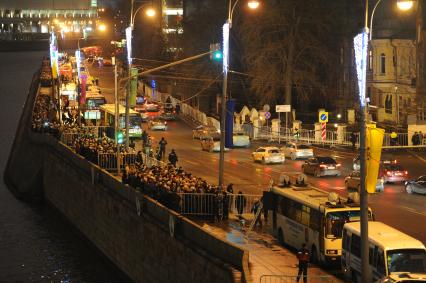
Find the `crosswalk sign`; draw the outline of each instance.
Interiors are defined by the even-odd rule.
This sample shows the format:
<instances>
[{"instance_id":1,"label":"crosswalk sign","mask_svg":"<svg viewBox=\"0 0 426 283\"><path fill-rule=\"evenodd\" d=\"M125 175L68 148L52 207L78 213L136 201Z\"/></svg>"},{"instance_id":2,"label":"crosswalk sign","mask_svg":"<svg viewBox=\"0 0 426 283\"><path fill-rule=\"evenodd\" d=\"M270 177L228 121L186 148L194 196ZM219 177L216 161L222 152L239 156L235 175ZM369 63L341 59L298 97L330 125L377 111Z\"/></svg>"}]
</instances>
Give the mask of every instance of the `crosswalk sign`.
<instances>
[{"instance_id":1,"label":"crosswalk sign","mask_svg":"<svg viewBox=\"0 0 426 283\"><path fill-rule=\"evenodd\" d=\"M324 111L320 111L319 114L319 122L322 123L328 123L328 112Z\"/></svg>"}]
</instances>

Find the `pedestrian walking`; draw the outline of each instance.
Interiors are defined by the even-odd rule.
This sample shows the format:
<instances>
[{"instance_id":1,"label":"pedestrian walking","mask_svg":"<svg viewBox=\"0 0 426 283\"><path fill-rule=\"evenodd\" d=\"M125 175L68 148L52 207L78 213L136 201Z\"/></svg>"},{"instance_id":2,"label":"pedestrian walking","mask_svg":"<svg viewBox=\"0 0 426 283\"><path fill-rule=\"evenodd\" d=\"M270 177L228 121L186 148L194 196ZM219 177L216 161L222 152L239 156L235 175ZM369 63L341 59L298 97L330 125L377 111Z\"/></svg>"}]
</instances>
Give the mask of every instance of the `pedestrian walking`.
<instances>
[{"instance_id":1,"label":"pedestrian walking","mask_svg":"<svg viewBox=\"0 0 426 283\"><path fill-rule=\"evenodd\" d=\"M296 141L298 141L300 137L300 133L298 128L295 128L294 139L295 137Z\"/></svg>"},{"instance_id":2,"label":"pedestrian walking","mask_svg":"<svg viewBox=\"0 0 426 283\"><path fill-rule=\"evenodd\" d=\"M308 265L310 258L310 254L308 250L306 249L306 245L304 242L302 245L302 248L298 251L297 256L299 262L298 267L297 283L300 279L303 273L303 282L306 283L307 283L307 275Z\"/></svg>"},{"instance_id":3,"label":"pedestrian walking","mask_svg":"<svg viewBox=\"0 0 426 283\"><path fill-rule=\"evenodd\" d=\"M169 162L174 166L172 167L176 167L176 164L178 160L178 158L176 154L174 149L172 149L168 157Z\"/></svg>"},{"instance_id":4,"label":"pedestrian walking","mask_svg":"<svg viewBox=\"0 0 426 283\"><path fill-rule=\"evenodd\" d=\"M419 130L418 137L419 141L419 145L423 145L424 135L421 130L420 132Z\"/></svg>"},{"instance_id":5,"label":"pedestrian walking","mask_svg":"<svg viewBox=\"0 0 426 283\"><path fill-rule=\"evenodd\" d=\"M246 198L243 196L241 191L239 191L237 196L236 199L236 206L239 217L241 217L242 214L244 209L246 206Z\"/></svg>"},{"instance_id":6,"label":"pedestrian walking","mask_svg":"<svg viewBox=\"0 0 426 283\"><path fill-rule=\"evenodd\" d=\"M255 227L258 223L261 227L262 225L261 216L261 212L257 218L256 217L256 216L260 208L261 202L258 200L256 200L252 207L251 212L253 213L254 217L255 224L254 225Z\"/></svg>"},{"instance_id":7,"label":"pedestrian walking","mask_svg":"<svg viewBox=\"0 0 426 283\"><path fill-rule=\"evenodd\" d=\"M179 115L180 111L181 107L180 109L180 104L176 104L175 109L176 115Z\"/></svg>"},{"instance_id":8,"label":"pedestrian walking","mask_svg":"<svg viewBox=\"0 0 426 283\"><path fill-rule=\"evenodd\" d=\"M352 132L350 136L350 140L352 144L352 150L355 151L356 140L356 136L354 132Z\"/></svg>"},{"instance_id":9,"label":"pedestrian walking","mask_svg":"<svg viewBox=\"0 0 426 283\"><path fill-rule=\"evenodd\" d=\"M167 142L164 138L163 136L159 142L159 149L160 159L162 159L165 155L166 148Z\"/></svg>"}]
</instances>

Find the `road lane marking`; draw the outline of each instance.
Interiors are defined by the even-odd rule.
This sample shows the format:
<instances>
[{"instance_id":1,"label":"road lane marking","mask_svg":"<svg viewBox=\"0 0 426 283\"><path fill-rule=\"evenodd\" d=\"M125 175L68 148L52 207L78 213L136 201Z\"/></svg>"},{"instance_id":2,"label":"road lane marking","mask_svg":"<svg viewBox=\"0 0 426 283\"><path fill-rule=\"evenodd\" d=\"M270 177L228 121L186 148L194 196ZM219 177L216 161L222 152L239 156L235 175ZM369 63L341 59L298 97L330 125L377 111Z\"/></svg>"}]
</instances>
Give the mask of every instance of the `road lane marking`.
<instances>
[{"instance_id":1,"label":"road lane marking","mask_svg":"<svg viewBox=\"0 0 426 283\"><path fill-rule=\"evenodd\" d=\"M423 162L426 163L426 159L422 157L413 151L412 150L408 150L411 154Z\"/></svg>"},{"instance_id":2,"label":"road lane marking","mask_svg":"<svg viewBox=\"0 0 426 283\"><path fill-rule=\"evenodd\" d=\"M419 212L417 211L413 208L408 207L399 205L399 207L410 212L424 216L426 216L426 213Z\"/></svg>"}]
</instances>

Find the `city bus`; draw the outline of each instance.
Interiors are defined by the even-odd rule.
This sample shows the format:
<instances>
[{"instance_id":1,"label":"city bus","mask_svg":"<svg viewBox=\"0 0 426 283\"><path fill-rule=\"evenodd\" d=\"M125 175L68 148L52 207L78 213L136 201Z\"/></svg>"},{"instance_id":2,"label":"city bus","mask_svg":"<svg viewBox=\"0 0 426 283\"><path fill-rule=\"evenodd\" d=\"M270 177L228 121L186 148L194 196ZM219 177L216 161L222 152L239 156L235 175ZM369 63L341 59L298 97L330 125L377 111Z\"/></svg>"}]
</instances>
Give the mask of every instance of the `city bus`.
<instances>
[{"instance_id":1,"label":"city bus","mask_svg":"<svg viewBox=\"0 0 426 283\"><path fill-rule=\"evenodd\" d=\"M426 250L424 245L418 240L400 231L381 222L376 222L372 221L368 223L369 263L372 275L371 282L375 282L386 276L393 274L405 273L410 274L410 273L417 274L417 273L426 274ZM343 245L341 261L343 272L346 278L352 279L355 282L361 282L361 248L360 223L346 223L343 229Z\"/></svg>"},{"instance_id":2,"label":"city bus","mask_svg":"<svg viewBox=\"0 0 426 283\"><path fill-rule=\"evenodd\" d=\"M308 187L299 187L281 188L273 186L269 192L264 192L264 209L267 214L268 219L272 219L272 226L270 232L277 237L280 243L288 245L295 248L301 248L304 242L311 253L311 261L326 264L339 264L340 260L342 245L342 232L344 224L348 222L360 221L360 208L358 203L341 198L335 193L330 193L316 188ZM369 219L373 218L372 212L369 208Z\"/></svg>"},{"instance_id":3,"label":"city bus","mask_svg":"<svg viewBox=\"0 0 426 283\"><path fill-rule=\"evenodd\" d=\"M99 120L101 119L100 110L100 106L106 104L106 100L105 96L95 92L86 92L86 102L84 116L85 120L91 120L95 122L95 123Z\"/></svg>"},{"instance_id":4,"label":"city bus","mask_svg":"<svg viewBox=\"0 0 426 283\"><path fill-rule=\"evenodd\" d=\"M104 104L99 107L100 113L100 118L104 126L110 127L113 130L107 131L107 136L113 139L115 138L114 127L115 129L115 104ZM142 130L141 125L142 121L141 117L139 113L129 108L129 139L141 138L142 134ZM119 129L125 129L125 107L119 104Z\"/></svg>"}]
</instances>

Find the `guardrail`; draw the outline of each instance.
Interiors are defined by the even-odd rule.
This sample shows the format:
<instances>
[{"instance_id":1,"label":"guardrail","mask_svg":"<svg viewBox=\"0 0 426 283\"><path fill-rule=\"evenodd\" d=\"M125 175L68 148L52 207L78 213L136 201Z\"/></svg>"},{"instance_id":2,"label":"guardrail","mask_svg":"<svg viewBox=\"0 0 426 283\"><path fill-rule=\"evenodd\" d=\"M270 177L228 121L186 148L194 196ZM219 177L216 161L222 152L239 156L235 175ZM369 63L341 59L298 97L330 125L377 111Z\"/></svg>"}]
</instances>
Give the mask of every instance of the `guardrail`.
<instances>
[{"instance_id":1,"label":"guardrail","mask_svg":"<svg viewBox=\"0 0 426 283\"><path fill-rule=\"evenodd\" d=\"M180 213L184 215L203 216L213 216L219 214L223 216L224 210L234 214L250 214L254 205L263 195L234 194L230 194L200 193L177 193L180 197Z\"/></svg>"},{"instance_id":2,"label":"guardrail","mask_svg":"<svg viewBox=\"0 0 426 283\"><path fill-rule=\"evenodd\" d=\"M297 276L279 275L262 275L260 278L260 283L289 283L298 282L297 280ZM309 274L306 278L308 283L330 283L337 282L330 276L309 276ZM305 278L300 278L301 282Z\"/></svg>"}]
</instances>

